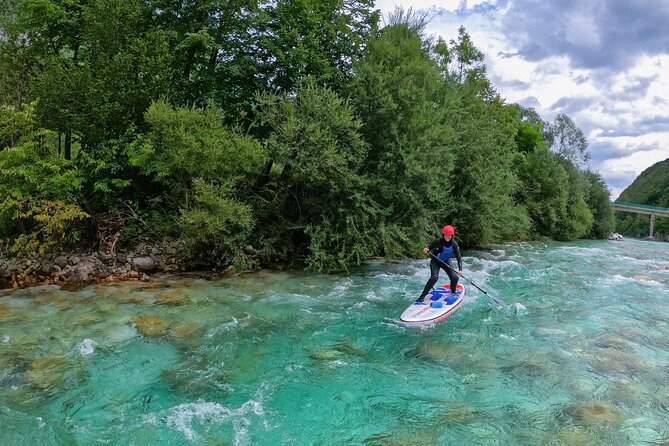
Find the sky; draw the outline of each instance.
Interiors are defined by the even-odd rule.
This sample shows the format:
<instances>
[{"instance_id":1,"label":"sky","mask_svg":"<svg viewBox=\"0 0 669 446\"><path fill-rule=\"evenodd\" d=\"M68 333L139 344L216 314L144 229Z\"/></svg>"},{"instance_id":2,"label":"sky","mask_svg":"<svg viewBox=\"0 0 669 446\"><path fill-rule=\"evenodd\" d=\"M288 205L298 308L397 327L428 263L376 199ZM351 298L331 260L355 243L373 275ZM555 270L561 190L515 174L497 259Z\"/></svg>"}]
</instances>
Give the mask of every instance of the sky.
<instances>
[{"instance_id":1,"label":"sky","mask_svg":"<svg viewBox=\"0 0 669 446\"><path fill-rule=\"evenodd\" d=\"M427 13L426 34L450 40L456 38L459 26L464 26L476 47L484 53L488 76L497 91L508 102L534 108L545 121L552 122L557 114L563 113L570 117L587 137L591 158L589 167L603 176L614 200L643 171L655 163L669 158L669 0L376 0L375 5L386 17L398 6L420 13Z\"/></svg>"}]
</instances>

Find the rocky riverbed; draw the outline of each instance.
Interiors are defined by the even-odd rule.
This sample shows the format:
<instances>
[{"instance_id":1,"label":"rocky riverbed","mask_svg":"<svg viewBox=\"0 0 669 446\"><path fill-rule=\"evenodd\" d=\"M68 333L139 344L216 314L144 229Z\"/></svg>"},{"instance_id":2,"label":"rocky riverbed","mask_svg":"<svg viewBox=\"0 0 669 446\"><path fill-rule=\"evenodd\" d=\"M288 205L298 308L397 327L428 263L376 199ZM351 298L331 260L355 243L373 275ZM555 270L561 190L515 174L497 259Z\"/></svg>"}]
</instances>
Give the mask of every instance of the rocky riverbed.
<instances>
[{"instance_id":1,"label":"rocky riverbed","mask_svg":"<svg viewBox=\"0 0 669 446\"><path fill-rule=\"evenodd\" d=\"M180 273L186 270L179 254L180 248L176 244L164 243L160 244L136 246L135 249L113 253L105 253L93 251L49 252L42 254L35 252L25 253L15 256L8 254L7 250L0 250L0 288L20 288L42 284L55 284L71 288L76 288L93 283L133 280L149 280L150 274L161 273Z\"/></svg>"}]
</instances>

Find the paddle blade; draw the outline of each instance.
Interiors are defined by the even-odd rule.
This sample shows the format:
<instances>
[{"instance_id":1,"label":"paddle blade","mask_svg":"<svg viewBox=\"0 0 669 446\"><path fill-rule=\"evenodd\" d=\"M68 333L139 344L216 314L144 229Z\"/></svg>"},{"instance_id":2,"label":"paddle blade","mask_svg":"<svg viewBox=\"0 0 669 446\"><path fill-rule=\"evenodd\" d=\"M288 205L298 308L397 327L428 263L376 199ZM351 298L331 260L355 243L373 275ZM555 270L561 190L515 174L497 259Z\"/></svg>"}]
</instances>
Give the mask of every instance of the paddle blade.
<instances>
[{"instance_id":1,"label":"paddle blade","mask_svg":"<svg viewBox=\"0 0 669 446\"><path fill-rule=\"evenodd\" d=\"M495 305L500 308L505 306L506 305L503 300L500 299L500 298L489 295L488 296Z\"/></svg>"}]
</instances>

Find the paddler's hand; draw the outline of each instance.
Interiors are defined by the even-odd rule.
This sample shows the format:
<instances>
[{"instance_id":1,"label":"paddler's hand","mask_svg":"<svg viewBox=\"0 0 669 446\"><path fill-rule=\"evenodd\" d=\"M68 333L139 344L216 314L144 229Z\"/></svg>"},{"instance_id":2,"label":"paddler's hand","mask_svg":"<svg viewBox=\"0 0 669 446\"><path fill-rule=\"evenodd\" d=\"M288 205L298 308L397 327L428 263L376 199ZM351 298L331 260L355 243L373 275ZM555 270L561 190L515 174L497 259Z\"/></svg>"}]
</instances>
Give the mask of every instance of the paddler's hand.
<instances>
[{"instance_id":1,"label":"paddler's hand","mask_svg":"<svg viewBox=\"0 0 669 446\"><path fill-rule=\"evenodd\" d=\"M429 249L430 248L427 247L423 248L423 252L427 254L428 252L429 254Z\"/></svg>"},{"instance_id":2,"label":"paddler's hand","mask_svg":"<svg viewBox=\"0 0 669 446\"><path fill-rule=\"evenodd\" d=\"M458 275L462 275L462 270L458 270L457 273Z\"/></svg>"}]
</instances>

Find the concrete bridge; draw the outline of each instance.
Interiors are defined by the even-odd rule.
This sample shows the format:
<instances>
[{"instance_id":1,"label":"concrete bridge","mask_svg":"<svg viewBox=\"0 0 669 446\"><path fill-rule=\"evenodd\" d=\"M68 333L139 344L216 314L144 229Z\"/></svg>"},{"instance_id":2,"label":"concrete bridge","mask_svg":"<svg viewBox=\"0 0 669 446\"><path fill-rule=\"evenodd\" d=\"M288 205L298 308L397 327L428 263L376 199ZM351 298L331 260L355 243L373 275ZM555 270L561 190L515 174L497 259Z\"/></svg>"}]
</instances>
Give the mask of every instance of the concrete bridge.
<instances>
[{"instance_id":1,"label":"concrete bridge","mask_svg":"<svg viewBox=\"0 0 669 446\"><path fill-rule=\"evenodd\" d=\"M669 208L665 208L641 204L616 201L611 203L616 211L628 212L640 214L650 215L650 221L649 236L653 238L655 220L656 216L667 217L669 218Z\"/></svg>"}]
</instances>

